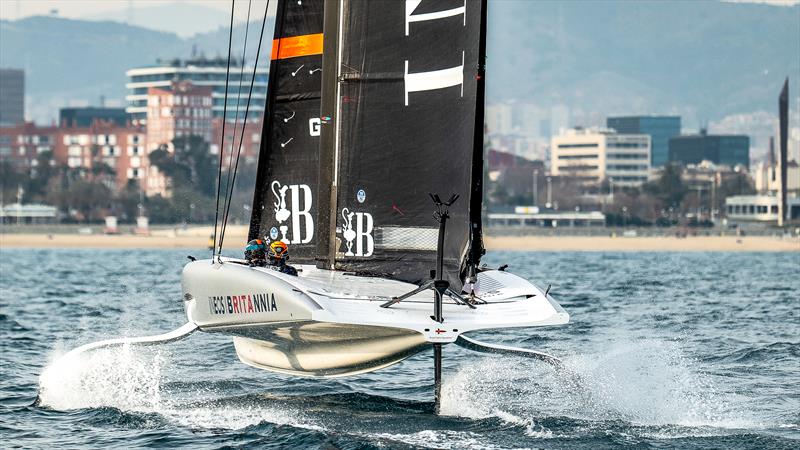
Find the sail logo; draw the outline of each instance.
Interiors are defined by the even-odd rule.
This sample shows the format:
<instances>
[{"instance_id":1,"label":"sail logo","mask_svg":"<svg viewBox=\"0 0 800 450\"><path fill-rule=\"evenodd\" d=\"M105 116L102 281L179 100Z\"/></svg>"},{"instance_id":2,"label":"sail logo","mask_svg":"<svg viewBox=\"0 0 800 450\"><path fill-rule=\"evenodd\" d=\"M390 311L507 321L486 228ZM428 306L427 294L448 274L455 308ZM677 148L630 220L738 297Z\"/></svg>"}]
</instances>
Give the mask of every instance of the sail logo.
<instances>
[{"instance_id":1,"label":"sail logo","mask_svg":"<svg viewBox=\"0 0 800 450\"><path fill-rule=\"evenodd\" d=\"M372 255L374 251L374 239L372 235L373 229L373 218L371 214L363 212L352 212L347 208L343 208L341 212L343 220L342 234L346 242L345 244L346 248L345 256L368 257ZM355 251L352 250L355 245Z\"/></svg>"},{"instance_id":2,"label":"sail logo","mask_svg":"<svg viewBox=\"0 0 800 450\"><path fill-rule=\"evenodd\" d=\"M409 106L409 93L440 89L461 85L461 98L464 94L464 66L465 52L462 50L462 61L460 66L431 71L411 73L409 69L409 60L405 60L404 78L405 98L405 106ZM410 36L410 24L414 22L426 22L455 16L463 15L463 25L466 26L466 0L462 6L450 9L426 13L413 14L415 10L419 7L423 0L406 0L405 15L405 35Z\"/></svg>"},{"instance_id":3,"label":"sail logo","mask_svg":"<svg viewBox=\"0 0 800 450\"><path fill-rule=\"evenodd\" d=\"M462 15L463 17L463 25L466 26L466 0L464 0L463 6L444 10L427 13L414 14L415 11L424 0L406 0L405 17L405 35L409 37L410 31L410 24L413 22L420 22L434 20L453 16Z\"/></svg>"},{"instance_id":4,"label":"sail logo","mask_svg":"<svg viewBox=\"0 0 800 450\"><path fill-rule=\"evenodd\" d=\"M254 294L226 296L208 296L209 312L214 315L241 314L268 312L278 311L278 309L274 294L268 294Z\"/></svg>"},{"instance_id":5,"label":"sail logo","mask_svg":"<svg viewBox=\"0 0 800 450\"><path fill-rule=\"evenodd\" d=\"M321 120L320 118L313 118L309 119L309 132L310 136L315 137L320 136Z\"/></svg>"},{"instance_id":6,"label":"sail logo","mask_svg":"<svg viewBox=\"0 0 800 450\"><path fill-rule=\"evenodd\" d=\"M304 244L310 242L314 235L314 222L310 213L313 201L310 187L304 184L288 185L282 185L278 180L271 182L271 190L275 198L274 207L274 218L279 224L277 228L280 232L280 241L289 244ZM287 205L287 193L290 197ZM291 223L291 235L290 230Z\"/></svg>"}]
</instances>

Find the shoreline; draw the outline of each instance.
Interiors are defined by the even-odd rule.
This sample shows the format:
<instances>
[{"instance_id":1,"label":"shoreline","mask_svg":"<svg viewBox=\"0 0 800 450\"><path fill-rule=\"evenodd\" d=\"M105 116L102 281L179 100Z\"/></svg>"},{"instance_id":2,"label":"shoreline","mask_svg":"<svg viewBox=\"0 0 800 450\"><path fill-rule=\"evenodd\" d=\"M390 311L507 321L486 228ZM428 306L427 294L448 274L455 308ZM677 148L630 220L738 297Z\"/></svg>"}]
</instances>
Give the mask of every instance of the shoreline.
<instances>
[{"instance_id":1,"label":"shoreline","mask_svg":"<svg viewBox=\"0 0 800 450\"><path fill-rule=\"evenodd\" d=\"M682 238L670 236L657 237L653 236L623 237L599 236L485 236L485 246L488 251L534 251L633 252L637 251L648 252L800 252L800 237L745 236L693 236ZM154 233L148 236L126 235L35 234L31 233L9 234L0 234L0 249L21 248L79 248L110 249L167 248L176 249L180 248L203 249L208 248L209 236L205 231L199 232L178 233L170 232ZM244 228L226 233L226 240L236 247L247 239Z\"/></svg>"}]
</instances>

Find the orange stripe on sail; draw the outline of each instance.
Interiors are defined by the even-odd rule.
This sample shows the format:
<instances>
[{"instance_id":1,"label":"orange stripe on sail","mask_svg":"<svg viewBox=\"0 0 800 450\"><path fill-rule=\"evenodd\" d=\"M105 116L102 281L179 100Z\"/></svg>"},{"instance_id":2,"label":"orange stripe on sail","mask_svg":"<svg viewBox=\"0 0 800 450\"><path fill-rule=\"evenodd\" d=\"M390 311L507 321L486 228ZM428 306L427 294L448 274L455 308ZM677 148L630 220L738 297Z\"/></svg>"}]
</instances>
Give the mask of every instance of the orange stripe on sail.
<instances>
[{"instance_id":1,"label":"orange stripe on sail","mask_svg":"<svg viewBox=\"0 0 800 450\"><path fill-rule=\"evenodd\" d=\"M272 51L271 58L272 60L292 58L296 57L322 54L323 46L323 33L314 34L274 39L272 45Z\"/></svg>"}]
</instances>

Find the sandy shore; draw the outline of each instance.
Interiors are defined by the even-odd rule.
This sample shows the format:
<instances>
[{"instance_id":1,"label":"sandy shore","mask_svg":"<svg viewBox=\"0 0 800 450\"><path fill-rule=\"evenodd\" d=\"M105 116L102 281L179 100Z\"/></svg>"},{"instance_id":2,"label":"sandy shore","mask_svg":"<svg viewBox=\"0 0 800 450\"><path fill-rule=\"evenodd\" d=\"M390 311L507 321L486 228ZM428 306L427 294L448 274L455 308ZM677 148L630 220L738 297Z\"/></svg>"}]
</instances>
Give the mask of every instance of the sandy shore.
<instances>
[{"instance_id":1,"label":"sandy shore","mask_svg":"<svg viewBox=\"0 0 800 450\"><path fill-rule=\"evenodd\" d=\"M542 236L532 236L528 237L486 237L485 244L487 250L569 251L673 251L678 252L723 251L727 252L740 251L795 252L800 251L800 239L796 238L781 239L776 237L756 236L739 238L732 236L701 236L681 238L671 237L657 237L561 236L554 237Z\"/></svg>"},{"instance_id":2,"label":"sandy shore","mask_svg":"<svg viewBox=\"0 0 800 450\"><path fill-rule=\"evenodd\" d=\"M125 249L148 248L187 248L200 249L209 247L209 236L214 232L213 227L196 227L185 229L174 229L154 230L147 236L127 234L111 235L70 233L72 234L16 233L0 234L0 248L114 248ZM247 232L247 226L228 226L225 236L226 247L241 245L246 238Z\"/></svg>"},{"instance_id":3,"label":"sandy shore","mask_svg":"<svg viewBox=\"0 0 800 450\"><path fill-rule=\"evenodd\" d=\"M564 251L673 251L684 252L707 251L745 251L800 252L800 239L757 236L736 237L732 236L703 236L682 238L668 237L550 236L518 236L494 237L488 236L485 242L487 250ZM0 234L0 248L128 248L187 248L200 249L207 248L210 234L213 230L209 228L180 231L161 231L148 236L122 235L38 234ZM226 247L231 248L242 245L246 235L246 227L235 227L226 232Z\"/></svg>"}]
</instances>

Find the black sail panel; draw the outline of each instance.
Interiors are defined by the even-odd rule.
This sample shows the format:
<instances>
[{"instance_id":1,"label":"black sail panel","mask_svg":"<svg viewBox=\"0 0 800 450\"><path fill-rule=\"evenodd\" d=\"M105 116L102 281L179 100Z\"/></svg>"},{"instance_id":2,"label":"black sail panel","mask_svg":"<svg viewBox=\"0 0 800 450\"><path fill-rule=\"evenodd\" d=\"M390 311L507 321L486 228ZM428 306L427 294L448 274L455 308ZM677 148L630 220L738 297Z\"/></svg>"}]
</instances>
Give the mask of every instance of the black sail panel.
<instances>
[{"instance_id":1,"label":"black sail panel","mask_svg":"<svg viewBox=\"0 0 800 450\"><path fill-rule=\"evenodd\" d=\"M428 193L436 193L445 199L453 193L461 196L451 208L444 248L445 278L460 287L471 240L471 209L480 204L480 190L472 192L476 125L482 134L482 112L478 114L476 104L480 93L482 21L484 2L477 0L344 1L341 8L340 51L336 162L334 181L338 190L334 212L337 216L335 263L336 268L390 276L412 282L425 281L435 265L438 225L433 216L434 206Z\"/></svg>"},{"instance_id":2,"label":"black sail panel","mask_svg":"<svg viewBox=\"0 0 800 450\"><path fill-rule=\"evenodd\" d=\"M316 237L319 232L315 223L318 212L317 200L320 192L318 163L320 124L319 112L320 108L322 60L323 0L304 0L302 1L280 1L277 9L274 40L272 46L267 105L262 134L259 162L249 235L249 239L263 238L288 242L293 262L313 262L316 254Z\"/></svg>"}]
</instances>

